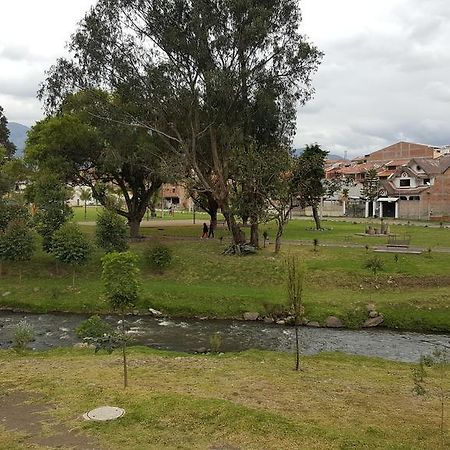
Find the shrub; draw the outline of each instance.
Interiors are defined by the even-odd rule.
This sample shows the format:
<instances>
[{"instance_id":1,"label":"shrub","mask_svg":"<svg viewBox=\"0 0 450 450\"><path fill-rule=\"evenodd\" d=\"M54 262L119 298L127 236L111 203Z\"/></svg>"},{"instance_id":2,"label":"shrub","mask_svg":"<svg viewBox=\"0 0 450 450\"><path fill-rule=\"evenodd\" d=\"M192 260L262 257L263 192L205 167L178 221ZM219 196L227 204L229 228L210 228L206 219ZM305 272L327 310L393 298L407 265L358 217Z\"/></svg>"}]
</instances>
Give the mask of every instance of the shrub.
<instances>
[{"instance_id":1,"label":"shrub","mask_svg":"<svg viewBox=\"0 0 450 450\"><path fill-rule=\"evenodd\" d=\"M110 209L104 208L98 215L97 219L96 234L96 239L97 245L103 249L108 253L113 252L123 252L128 249L127 236L127 227L123 218Z\"/></svg>"},{"instance_id":2,"label":"shrub","mask_svg":"<svg viewBox=\"0 0 450 450\"><path fill-rule=\"evenodd\" d=\"M82 339L89 338L99 338L112 333L113 331L113 327L98 316L98 315L94 315L84 321L77 327L75 331L78 337Z\"/></svg>"},{"instance_id":3,"label":"shrub","mask_svg":"<svg viewBox=\"0 0 450 450\"><path fill-rule=\"evenodd\" d=\"M161 244L157 244L149 247L145 250L144 255L145 260L148 265L161 271L171 265L172 259L172 252L170 248L166 246Z\"/></svg>"},{"instance_id":4,"label":"shrub","mask_svg":"<svg viewBox=\"0 0 450 450\"><path fill-rule=\"evenodd\" d=\"M70 223L66 223L59 228L54 234L52 239L51 252L59 261L72 266L73 268L73 285L75 285L75 266L85 264L90 257L92 250L91 244L84 234L81 231L77 225Z\"/></svg>"},{"instance_id":5,"label":"shrub","mask_svg":"<svg viewBox=\"0 0 450 450\"><path fill-rule=\"evenodd\" d=\"M370 258L365 262L364 267L372 271L374 275L376 275L378 271L384 270L383 269L384 265L382 260L377 256L372 256L374 257Z\"/></svg>"},{"instance_id":6,"label":"shrub","mask_svg":"<svg viewBox=\"0 0 450 450\"><path fill-rule=\"evenodd\" d=\"M209 339L209 343L210 351L216 353L218 352L221 346L222 342L222 338L220 334L218 333L214 333L216 334L211 335Z\"/></svg>"},{"instance_id":7,"label":"shrub","mask_svg":"<svg viewBox=\"0 0 450 450\"><path fill-rule=\"evenodd\" d=\"M35 335L33 326L27 322L23 320L18 323L14 328L13 341L13 347L16 352L22 352L27 349L28 344L33 341Z\"/></svg>"}]
</instances>

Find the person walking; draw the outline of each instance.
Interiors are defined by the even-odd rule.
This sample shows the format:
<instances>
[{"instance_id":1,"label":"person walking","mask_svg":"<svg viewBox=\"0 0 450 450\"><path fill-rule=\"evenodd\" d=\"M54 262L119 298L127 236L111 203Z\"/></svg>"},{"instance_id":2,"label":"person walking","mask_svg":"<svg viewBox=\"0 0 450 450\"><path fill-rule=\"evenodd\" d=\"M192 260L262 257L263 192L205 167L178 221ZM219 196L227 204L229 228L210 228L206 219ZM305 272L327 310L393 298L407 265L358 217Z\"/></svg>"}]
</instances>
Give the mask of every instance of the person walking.
<instances>
[{"instance_id":1,"label":"person walking","mask_svg":"<svg viewBox=\"0 0 450 450\"><path fill-rule=\"evenodd\" d=\"M208 238L213 238L215 237L214 234L215 229L214 222L211 222L209 228Z\"/></svg>"},{"instance_id":2,"label":"person walking","mask_svg":"<svg viewBox=\"0 0 450 450\"><path fill-rule=\"evenodd\" d=\"M208 227L206 223L203 223L203 231L201 239L202 238L203 239L204 238L208 238Z\"/></svg>"}]
</instances>

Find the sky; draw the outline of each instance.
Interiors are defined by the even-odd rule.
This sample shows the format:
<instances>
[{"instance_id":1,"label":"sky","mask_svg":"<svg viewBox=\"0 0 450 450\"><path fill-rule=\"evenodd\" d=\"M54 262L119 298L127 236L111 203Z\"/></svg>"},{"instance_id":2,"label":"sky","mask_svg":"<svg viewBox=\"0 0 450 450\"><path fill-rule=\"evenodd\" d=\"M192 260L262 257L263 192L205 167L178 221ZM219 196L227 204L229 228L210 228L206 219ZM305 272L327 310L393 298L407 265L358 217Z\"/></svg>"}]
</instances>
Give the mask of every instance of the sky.
<instances>
[{"instance_id":1,"label":"sky","mask_svg":"<svg viewBox=\"0 0 450 450\"><path fill-rule=\"evenodd\" d=\"M450 0L445 0L300 0L303 18L301 32L324 53L323 61L313 78L314 98L298 110L297 131L294 141L296 148L316 142L331 153L351 157L371 152L401 140L437 145L450 144L450 29L447 25L450 18ZM96 0L2 0L0 21L0 103L9 121L19 122L29 126L43 117L42 108L35 95L39 85L45 76L45 72L57 58L66 54L65 44L85 13Z\"/></svg>"}]
</instances>

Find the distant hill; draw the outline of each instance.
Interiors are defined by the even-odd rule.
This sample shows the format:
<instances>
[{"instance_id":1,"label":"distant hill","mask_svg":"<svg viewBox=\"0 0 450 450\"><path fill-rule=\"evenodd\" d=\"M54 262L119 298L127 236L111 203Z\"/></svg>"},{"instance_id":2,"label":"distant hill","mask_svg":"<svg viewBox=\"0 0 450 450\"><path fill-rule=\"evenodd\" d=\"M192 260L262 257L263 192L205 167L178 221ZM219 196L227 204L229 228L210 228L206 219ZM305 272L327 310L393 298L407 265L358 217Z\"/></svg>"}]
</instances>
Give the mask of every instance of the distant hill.
<instances>
[{"instance_id":1,"label":"distant hill","mask_svg":"<svg viewBox=\"0 0 450 450\"><path fill-rule=\"evenodd\" d=\"M13 122L8 122L8 128L10 131L10 141L16 145L17 149L15 156L18 157L22 157L25 146L25 142L27 138L27 133L30 129L30 128L19 123Z\"/></svg>"},{"instance_id":2,"label":"distant hill","mask_svg":"<svg viewBox=\"0 0 450 450\"><path fill-rule=\"evenodd\" d=\"M338 155L329 153L327 156L327 159L330 160L344 160L344 158L342 155ZM304 148L295 148L294 151L295 155L299 156L303 154Z\"/></svg>"}]
</instances>

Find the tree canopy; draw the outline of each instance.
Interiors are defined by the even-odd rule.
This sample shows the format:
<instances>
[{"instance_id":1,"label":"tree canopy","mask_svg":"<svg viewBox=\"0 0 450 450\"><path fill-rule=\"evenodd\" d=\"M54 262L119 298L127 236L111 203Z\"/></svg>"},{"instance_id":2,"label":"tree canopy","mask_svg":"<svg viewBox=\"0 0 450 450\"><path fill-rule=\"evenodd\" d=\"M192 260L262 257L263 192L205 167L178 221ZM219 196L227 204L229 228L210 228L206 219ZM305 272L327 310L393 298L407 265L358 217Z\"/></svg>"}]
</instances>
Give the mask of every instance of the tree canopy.
<instances>
[{"instance_id":1,"label":"tree canopy","mask_svg":"<svg viewBox=\"0 0 450 450\"><path fill-rule=\"evenodd\" d=\"M116 122L141 127L159 138L169 150L185 163L187 172L203 192L208 192L221 209L236 239L239 235L230 204L231 159L236 148L244 148L249 145L270 145L290 142L295 126L296 106L308 100L312 94L311 76L320 62L322 54L299 33L301 14L296 0L257 1L227 0L181 2L176 0L99 0L86 16L70 42L71 58L59 60L50 70L40 92L48 111L59 110L69 94L81 89L101 88L114 92L134 107L129 109L116 108L117 117L111 118L111 110L102 114Z\"/></svg>"},{"instance_id":2,"label":"tree canopy","mask_svg":"<svg viewBox=\"0 0 450 450\"><path fill-rule=\"evenodd\" d=\"M6 117L3 112L3 109L0 105L0 148L3 147L6 152L6 156L9 158L13 156L16 150L16 146L10 140L10 132L7 126L8 122Z\"/></svg>"}]
</instances>

